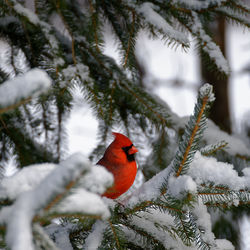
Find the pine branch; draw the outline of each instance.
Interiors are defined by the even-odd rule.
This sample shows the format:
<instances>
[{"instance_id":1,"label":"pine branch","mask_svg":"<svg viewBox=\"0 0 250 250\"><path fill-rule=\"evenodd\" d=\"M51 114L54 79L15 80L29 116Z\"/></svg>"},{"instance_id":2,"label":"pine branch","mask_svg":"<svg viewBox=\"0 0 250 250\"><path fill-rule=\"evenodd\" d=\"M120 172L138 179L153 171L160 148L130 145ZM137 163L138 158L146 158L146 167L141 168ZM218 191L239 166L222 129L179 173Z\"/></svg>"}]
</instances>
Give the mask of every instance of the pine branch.
<instances>
[{"instance_id":1,"label":"pine branch","mask_svg":"<svg viewBox=\"0 0 250 250\"><path fill-rule=\"evenodd\" d=\"M70 28L63 15L61 11L61 7L60 2L59 0L56 0L56 10L60 17L63 22L63 23L65 27L69 33L71 37L71 45L72 57L74 65L78 64L77 63L77 61L75 53L75 39L73 34Z\"/></svg>"},{"instance_id":2,"label":"pine branch","mask_svg":"<svg viewBox=\"0 0 250 250\"><path fill-rule=\"evenodd\" d=\"M131 11L132 15L132 19L131 30L130 28L128 43L126 52L124 61L123 66L124 67L126 67L128 60L128 59L130 52L132 44L132 37L134 32L135 20L135 13L132 9Z\"/></svg>"},{"instance_id":3,"label":"pine branch","mask_svg":"<svg viewBox=\"0 0 250 250\"><path fill-rule=\"evenodd\" d=\"M22 20L34 26L39 30L38 34L40 35L42 34L46 40L46 44L49 46L51 55L48 55L48 50L43 52L49 57L53 56L53 66L62 64L64 61L61 56L61 53L58 42L54 34L53 28L50 26L48 22L41 21L36 14L32 12L28 9L24 7L23 6L23 5L19 3L14 0L7 0L5 1L8 7Z\"/></svg>"},{"instance_id":4,"label":"pine branch","mask_svg":"<svg viewBox=\"0 0 250 250\"><path fill-rule=\"evenodd\" d=\"M159 209L164 212L168 212L167 211L172 214L181 214L185 212L182 210L181 210L180 206L173 205L173 203L171 204L165 203L161 200L158 201L144 201L139 204L138 204L132 208L126 208L125 211L125 215L128 216L135 214L138 212L142 211L146 211L148 208L152 208ZM167 198L166 199L167 201ZM168 201L169 203L169 200Z\"/></svg>"},{"instance_id":5,"label":"pine branch","mask_svg":"<svg viewBox=\"0 0 250 250\"><path fill-rule=\"evenodd\" d=\"M30 102L32 98L30 97L27 98L22 100L21 101L9 106L2 108L0 108L0 115L7 112L15 109L21 106Z\"/></svg>"},{"instance_id":6,"label":"pine branch","mask_svg":"<svg viewBox=\"0 0 250 250\"><path fill-rule=\"evenodd\" d=\"M144 240L146 243L143 248L144 250L146 246L148 248L155 246L154 247L154 248L161 249L165 249L165 248L161 241L160 241L155 237L146 231L145 232L144 228L141 228L135 225L133 225L128 222L124 221L124 226L125 226L131 230L132 230L137 234L135 235L140 235ZM163 229L166 230L166 228Z\"/></svg>"},{"instance_id":7,"label":"pine branch","mask_svg":"<svg viewBox=\"0 0 250 250\"><path fill-rule=\"evenodd\" d=\"M173 161L173 170L176 176L177 177L186 172L190 164L193 159L195 153L198 148L198 144L203 134L206 124L206 112L208 111L209 107L214 100L214 96L212 92L212 85L206 84L200 89L197 103L195 106L194 111L194 115L190 117L188 124L185 129L185 131L179 144L178 152L177 152L174 160Z\"/></svg>"},{"instance_id":8,"label":"pine branch","mask_svg":"<svg viewBox=\"0 0 250 250\"><path fill-rule=\"evenodd\" d=\"M46 216L40 216L38 215L34 216L33 220L31 221L34 223L38 223L43 226L46 225L50 224L53 219L62 219L60 218L69 219L78 219L79 221L83 221L87 219L96 221L97 220L101 220L103 216L99 215L95 215L80 213L73 212L69 213L51 212L50 213L46 213Z\"/></svg>"},{"instance_id":9,"label":"pine branch","mask_svg":"<svg viewBox=\"0 0 250 250\"><path fill-rule=\"evenodd\" d=\"M200 111L197 117L195 125L192 131L192 133L189 139L188 144L185 151L183 158L180 164L177 172L176 173L177 178L180 175L184 165L187 160L189 154L191 150L191 148L195 138L195 136L200 126L199 125L200 122L203 114L205 110L206 105L207 105L208 98L206 95L202 100L202 106Z\"/></svg>"},{"instance_id":10,"label":"pine branch","mask_svg":"<svg viewBox=\"0 0 250 250\"><path fill-rule=\"evenodd\" d=\"M205 235L206 233L203 228L202 230L200 227L204 225L198 225L196 220L195 219L194 214L190 213L191 219L192 217L194 231L195 233L195 243L199 250L200 249L204 250L208 250L212 249L213 246L214 248L214 244L212 244L212 243ZM204 241L203 236L207 238L205 239L209 242Z\"/></svg>"},{"instance_id":11,"label":"pine branch","mask_svg":"<svg viewBox=\"0 0 250 250\"><path fill-rule=\"evenodd\" d=\"M42 208L46 208L47 204L51 202L58 195L63 192L65 185L69 184L68 189L72 186L71 182L72 182L80 176L87 173L90 169L91 166L87 160L80 154L75 154L62 163L61 164L62 166L57 168L49 174L49 176L42 181L35 189L21 194L12 206L9 207L5 210L1 210L0 217L1 224L5 223L7 227L7 241L10 247L18 246L22 247L24 246L28 246L32 249L32 238L30 234L31 230L31 221L35 216ZM8 240L8 239L12 239L12 231L13 227L16 228L16 232L18 235L22 233L23 237L18 237L14 240ZM8 215L12 214L12 217L5 215L9 214ZM25 227L26 231L23 231L23 227ZM39 196L39 202L36 202ZM51 207L49 206L47 209Z\"/></svg>"},{"instance_id":12,"label":"pine branch","mask_svg":"<svg viewBox=\"0 0 250 250\"><path fill-rule=\"evenodd\" d=\"M181 44L184 48L188 48L189 46L189 41L185 35L181 32L180 31L173 28L171 24L156 11L158 7L151 3L147 2L142 4L137 9L138 16L141 16L148 27L151 27L151 30L155 31L155 30L162 34L170 39L169 45L174 42L178 43L176 44Z\"/></svg>"},{"instance_id":13,"label":"pine branch","mask_svg":"<svg viewBox=\"0 0 250 250\"><path fill-rule=\"evenodd\" d=\"M202 155L207 156L211 155L224 148L228 145L228 143L224 141L221 141L221 142L211 145L209 145L205 147L201 148L200 152L201 152Z\"/></svg>"},{"instance_id":14,"label":"pine branch","mask_svg":"<svg viewBox=\"0 0 250 250\"><path fill-rule=\"evenodd\" d=\"M183 214L178 216L179 217L175 217L176 232L177 234L187 246L190 246L194 241L195 243L195 233L196 233L194 225L194 220L193 222L191 215L190 217L191 212L187 212Z\"/></svg>"},{"instance_id":15,"label":"pine branch","mask_svg":"<svg viewBox=\"0 0 250 250\"><path fill-rule=\"evenodd\" d=\"M70 182L65 186L64 190L65 190L64 192L57 195L44 209L45 212L49 211L49 210L62 200L67 194L71 189L77 182L77 180L75 180ZM81 177L78 177L78 181L79 179Z\"/></svg>"},{"instance_id":16,"label":"pine branch","mask_svg":"<svg viewBox=\"0 0 250 250\"><path fill-rule=\"evenodd\" d=\"M36 246L38 246L45 249L55 250L59 250L58 249L55 244L44 231L42 227L38 224L34 224L32 230L33 228L34 241L36 242Z\"/></svg>"},{"instance_id":17,"label":"pine branch","mask_svg":"<svg viewBox=\"0 0 250 250\"><path fill-rule=\"evenodd\" d=\"M214 204L214 206L219 206L220 203L223 208L233 206L246 205L250 204L250 191L248 190L231 190L230 188L222 186L216 186L211 184L210 186L205 185L201 185L199 189L198 194L202 199L204 204L209 206L213 206L211 205Z\"/></svg>"},{"instance_id":18,"label":"pine branch","mask_svg":"<svg viewBox=\"0 0 250 250\"><path fill-rule=\"evenodd\" d=\"M134 50L134 46L137 33L139 29L136 19L135 14L135 9L127 7L124 3L117 3L117 1L101 1L100 6L105 16L108 20L112 27L115 34L119 40L120 50L119 52L121 53L123 61L123 66L129 68L132 73L137 73L136 60ZM124 4L125 5L121 8L120 4Z\"/></svg>"},{"instance_id":19,"label":"pine branch","mask_svg":"<svg viewBox=\"0 0 250 250\"><path fill-rule=\"evenodd\" d=\"M47 73L39 69L33 69L21 76L16 77L1 84L0 87L0 115L30 101L32 97L42 94L48 91L51 86L52 82Z\"/></svg>"},{"instance_id":20,"label":"pine branch","mask_svg":"<svg viewBox=\"0 0 250 250\"><path fill-rule=\"evenodd\" d=\"M33 164L45 162L57 162L57 160L53 154L46 148L42 145L39 144L34 141L23 127L17 121L18 116L20 115L16 112L12 114L7 113L3 114L0 119L2 126L2 131L9 139L13 144L14 150L14 154L17 155L17 158L21 167ZM8 126L7 124L8 121Z\"/></svg>"},{"instance_id":21,"label":"pine branch","mask_svg":"<svg viewBox=\"0 0 250 250\"><path fill-rule=\"evenodd\" d=\"M4 19L0 24L1 32L13 50L8 58L8 63L12 68L13 74L22 71L15 64L15 50L21 49L32 67L42 68L49 72L55 83L50 93L29 104L42 110L34 119L34 129L26 125L27 121L32 122L28 109L15 109L32 98L33 94L23 96L12 103L0 108L0 144L3 154L7 155L12 146L21 164L49 161L56 161L54 155L61 156L63 145L63 129L64 119L71 109L71 95L68 89L75 84L81 86L84 95L95 111L100 122L99 131L101 142L96 152L104 147L108 133L113 125L119 125L130 135L139 126L151 145L155 130L163 131L157 142L160 169L167 166L166 151L171 145L166 128L170 127L176 131L179 124L173 124L169 119L174 115L169 108L152 95L139 87L134 47L139 29L146 28L154 36L160 36L169 41L168 45L179 44L188 47L187 32L191 33L198 41L199 46L215 68L227 73L227 66L221 53L204 28L216 14L221 13L229 19L249 26L245 17L250 9L233 0L225 1L195 1L191 2L179 0L174 2L153 0L148 2L114 1L53 1L35 0L35 13L25 8L19 1L5 0L0 9L0 17ZM173 237L173 243L180 239L186 244L207 250L210 246L204 241L211 232L207 227L207 234L203 233L201 223L201 210L195 212L197 200L201 199L208 206L228 208L240 205L249 206L249 190L231 190L231 188L218 185L197 185L190 176L185 176L196 151L200 148L199 144L206 124L206 113L214 98L211 86L207 85L200 90L194 114L187 125L176 155L168 170L164 172L165 182L161 177L162 193L158 192L159 197L146 200L141 199L131 207L113 211L108 228L106 223L99 233L100 249L122 249L128 247L135 248L140 246L126 237L125 228L134 236L138 236L145 240L148 247L165 249L165 235ZM39 222L43 225L51 223L52 218L65 217L68 222L77 225L75 242L86 244L85 240L90 241L94 234L92 226L94 221L109 217L109 211L106 206L100 213L87 210L88 207L103 208L89 204L93 197L102 200L81 182L81 188L71 193L82 173L75 174L74 179L69 171L62 182L56 183L50 182L46 184L45 180L34 189L20 195L15 201L2 200L1 205L5 208L0 211L0 221L7 224L7 240L10 246L11 227L16 228L21 235L24 226L14 221L28 211L27 218L22 220L30 231L30 223ZM120 43L119 50L123 57L123 68L102 53L102 23L104 19L109 21ZM183 188L184 195L172 198L169 183L170 177L181 180L189 180L195 187L195 191ZM212 154L225 147L226 143L221 142L202 149L203 154ZM25 203L31 196L48 189L50 185L54 186L48 196L46 191L37 202ZM151 229L132 224L131 219L140 218L146 221L150 217ZM62 27L54 27L51 13L58 13ZM45 145L35 144L40 131L46 140ZM78 201L80 211L69 202L70 198ZM79 205L82 200L89 201L88 205ZM152 230L163 234L161 240ZM0 80L9 76L0 72ZM92 221L84 227L84 222L87 218ZM43 238L43 231L38 228L39 236ZM62 34L61 28L67 31L68 35ZM77 9L81 4L86 5L81 10ZM169 220L174 219L173 226L167 219L167 215ZM164 217L157 217L161 213L166 213ZM167 153L172 160L172 154ZM6 112L13 109L15 112ZM154 164L155 158L150 163ZM90 201L85 197L91 197Z\"/></svg>"},{"instance_id":22,"label":"pine branch","mask_svg":"<svg viewBox=\"0 0 250 250\"><path fill-rule=\"evenodd\" d=\"M101 51L98 44L100 43L98 42L99 38L97 32L97 20L95 20L99 17L98 16L96 13L96 9L95 11L94 7L92 3L92 0L88 0L89 5L91 14L92 24L94 29L94 33L95 43L96 49L98 52L102 52Z\"/></svg>"},{"instance_id":23,"label":"pine branch","mask_svg":"<svg viewBox=\"0 0 250 250\"><path fill-rule=\"evenodd\" d=\"M240 24L249 28L250 28L250 22L248 16L245 17L241 14L235 13L231 10L227 8L219 8L216 12L221 15L226 16L230 20L232 20Z\"/></svg>"},{"instance_id":24,"label":"pine branch","mask_svg":"<svg viewBox=\"0 0 250 250\"><path fill-rule=\"evenodd\" d=\"M112 231L113 235L115 239L116 245L118 249L122 249L120 247L119 239L117 235L116 230L114 226L110 220L108 220L110 227Z\"/></svg>"}]
</instances>

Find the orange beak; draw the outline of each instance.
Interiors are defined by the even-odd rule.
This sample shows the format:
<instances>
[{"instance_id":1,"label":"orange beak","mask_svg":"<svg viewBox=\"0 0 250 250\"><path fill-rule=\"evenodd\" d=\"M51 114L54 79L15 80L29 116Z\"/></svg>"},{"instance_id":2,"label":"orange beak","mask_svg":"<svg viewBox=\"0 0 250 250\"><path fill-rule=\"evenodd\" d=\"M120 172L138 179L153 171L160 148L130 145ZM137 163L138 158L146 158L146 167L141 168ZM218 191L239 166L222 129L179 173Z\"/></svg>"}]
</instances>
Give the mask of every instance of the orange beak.
<instances>
[{"instance_id":1,"label":"orange beak","mask_svg":"<svg viewBox=\"0 0 250 250\"><path fill-rule=\"evenodd\" d=\"M131 155L136 153L137 151L138 153L138 149L134 146L133 146L128 150L128 154Z\"/></svg>"}]
</instances>

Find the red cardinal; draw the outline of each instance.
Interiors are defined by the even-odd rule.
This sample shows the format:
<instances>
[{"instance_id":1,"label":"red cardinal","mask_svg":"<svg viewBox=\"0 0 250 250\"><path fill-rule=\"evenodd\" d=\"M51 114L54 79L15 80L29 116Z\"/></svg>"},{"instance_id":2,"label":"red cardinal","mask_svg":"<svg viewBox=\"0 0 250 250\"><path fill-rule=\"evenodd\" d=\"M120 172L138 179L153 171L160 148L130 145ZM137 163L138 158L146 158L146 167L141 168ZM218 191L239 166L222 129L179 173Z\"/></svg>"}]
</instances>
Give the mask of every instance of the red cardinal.
<instances>
[{"instance_id":1,"label":"red cardinal","mask_svg":"<svg viewBox=\"0 0 250 250\"><path fill-rule=\"evenodd\" d=\"M101 196L105 196L108 198L115 199L125 192L130 188L134 181L136 176L137 170L137 166L135 160L134 154L138 151L129 138L122 134L113 132L112 134L115 136L115 139L109 146L106 150L102 159L99 160L97 164L104 166L105 168L113 174L114 178L114 183L112 187L108 188L106 192Z\"/></svg>"}]
</instances>

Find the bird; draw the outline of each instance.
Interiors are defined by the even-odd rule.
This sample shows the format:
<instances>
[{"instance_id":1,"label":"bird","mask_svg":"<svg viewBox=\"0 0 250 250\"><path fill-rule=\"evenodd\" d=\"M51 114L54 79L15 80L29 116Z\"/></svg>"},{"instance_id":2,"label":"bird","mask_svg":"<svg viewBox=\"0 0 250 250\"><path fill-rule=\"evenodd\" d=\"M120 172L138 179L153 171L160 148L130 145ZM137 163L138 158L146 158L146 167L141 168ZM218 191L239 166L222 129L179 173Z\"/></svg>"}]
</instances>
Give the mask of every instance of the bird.
<instances>
[{"instance_id":1,"label":"bird","mask_svg":"<svg viewBox=\"0 0 250 250\"><path fill-rule=\"evenodd\" d=\"M114 177L114 182L112 186L108 188L102 196L112 199L116 199L117 198L124 193L131 187L134 182L137 172L137 165L135 159L135 153L139 151L133 144L130 139L126 136L120 133L112 132L115 137L113 141L108 147L105 152L103 156L97 163L97 165L101 165L105 167L108 171L112 173Z\"/></svg>"}]
</instances>

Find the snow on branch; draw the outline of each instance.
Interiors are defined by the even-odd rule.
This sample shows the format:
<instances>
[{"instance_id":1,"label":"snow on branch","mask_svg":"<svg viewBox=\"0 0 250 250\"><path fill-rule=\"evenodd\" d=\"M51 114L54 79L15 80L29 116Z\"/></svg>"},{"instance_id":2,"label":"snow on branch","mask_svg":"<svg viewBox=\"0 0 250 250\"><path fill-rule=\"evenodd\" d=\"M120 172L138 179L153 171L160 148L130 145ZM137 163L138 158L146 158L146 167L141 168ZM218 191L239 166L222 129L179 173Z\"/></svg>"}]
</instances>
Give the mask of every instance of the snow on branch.
<instances>
[{"instance_id":1,"label":"snow on branch","mask_svg":"<svg viewBox=\"0 0 250 250\"><path fill-rule=\"evenodd\" d=\"M41 249L58 250L60 249L55 245L55 244L51 238L49 236L38 223L34 223L32 230L33 229L35 245L40 245L38 246L42 248Z\"/></svg>"},{"instance_id":2,"label":"snow on branch","mask_svg":"<svg viewBox=\"0 0 250 250\"><path fill-rule=\"evenodd\" d=\"M40 26L50 45L53 53L57 52L59 48L58 42L56 38L53 34L53 30L51 26L47 23L43 21L40 20L36 14L27 8L24 7L19 3L14 2L13 7L12 7L15 12L20 15L26 17L29 21L31 23L37 26ZM62 65L64 64L64 60L60 57L59 57L55 59L54 58L55 65Z\"/></svg>"},{"instance_id":3,"label":"snow on branch","mask_svg":"<svg viewBox=\"0 0 250 250\"><path fill-rule=\"evenodd\" d=\"M204 138L207 144L214 144L218 142L219 141L223 141L228 143L227 147L224 148L225 151L232 155L236 155L250 157L250 155L249 146L242 140L235 135L231 135L226 132L221 130L218 126L214 124L214 122L209 119L208 120L208 127L205 131L204 134Z\"/></svg>"},{"instance_id":4,"label":"snow on branch","mask_svg":"<svg viewBox=\"0 0 250 250\"><path fill-rule=\"evenodd\" d=\"M92 230L86 239L84 244L83 249L87 250L98 249L103 239L103 235L104 231L106 229L107 225L108 224L102 221L98 220L99 221L96 221L92 228Z\"/></svg>"},{"instance_id":5,"label":"snow on branch","mask_svg":"<svg viewBox=\"0 0 250 250\"><path fill-rule=\"evenodd\" d=\"M248 27L250 27L250 23L249 16L245 15L247 16L242 15L242 13L237 13L231 9L230 9L227 7L222 7L217 9L218 12L225 15L238 22L247 26ZM248 11L250 12L250 8Z\"/></svg>"},{"instance_id":6,"label":"snow on branch","mask_svg":"<svg viewBox=\"0 0 250 250\"><path fill-rule=\"evenodd\" d=\"M222 53L219 47L215 43L212 39L205 31L202 24L200 19L197 13L193 12L192 13L193 19L192 23L189 24L192 33L197 37L201 46L201 49L207 54L208 54L211 59L215 64L219 70L227 75L231 72L230 71L228 63Z\"/></svg>"},{"instance_id":7,"label":"snow on branch","mask_svg":"<svg viewBox=\"0 0 250 250\"><path fill-rule=\"evenodd\" d=\"M138 12L145 18L146 22L150 23L152 25L172 39L173 39L186 46L189 46L189 41L187 37L187 35L182 32L176 30L168 23L166 21L162 16L154 10L158 7L154 5L151 3L147 2L142 4L138 9L137 7Z\"/></svg>"},{"instance_id":8,"label":"snow on branch","mask_svg":"<svg viewBox=\"0 0 250 250\"><path fill-rule=\"evenodd\" d=\"M239 176L238 173L231 164L222 162L218 162L215 158L202 156L200 152L197 151L194 157L194 159L188 171L188 175L189 175L194 179L196 183L200 185L206 183L212 183L215 185L222 185L228 187L232 190L236 190L237 191L250 188L250 169L248 168L243 169L244 176Z\"/></svg>"},{"instance_id":9,"label":"snow on branch","mask_svg":"<svg viewBox=\"0 0 250 250\"><path fill-rule=\"evenodd\" d=\"M78 153L71 156L48 174L35 188L20 194L14 204L8 207L4 207L0 212L0 223L7 225L6 242L11 249L23 250L24 249L29 250L33 249L32 236L32 229L31 224L34 217L38 214L38 218L47 213L56 204L64 198L70 189L79 179L90 171L91 171L92 165L84 156ZM67 203L61 208L62 212L74 212L96 214L106 219L109 215L109 211L107 207L97 195L95 197L87 191L82 190L77 193L79 194L66 197ZM111 174L106 171L106 175L102 177L107 181L103 185L109 186L112 182L113 179ZM90 200L91 198L91 203L85 208L80 206L87 204ZM44 212L40 212L42 208Z\"/></svg>"},{"instance_id":10,"label":"snow on branch","mask_svg":"<svg viewBox=\"0 0 250 250\"><path fill-rule=\"evenodd\" d=\"M0 186L0 199L2 200L7 199L14 200L22 193L30 190L35 188L47 175L57 167L57 165L55 164L43 163L45 164L40 164L32 165L23 168L12 176L3 178L1 181Z\"/></svg>"},{"instance_id":11,"label":"snow on branch","mask_svg":"<svg viewBox=\"0 0 250 250\"><path fill-rule=\"evenodd\" d=\"M60 85L61 87L65 87L70 81L74 81L78 78L80 78L82 80L80 81L92 83L93 81L94 80L90 78L89 73L89 67L83 64L79 63L75 65L70 65L62 70L61 72L62 74L62 80L60 81Z\"/></svg>"},{"instance_id":12,"label":"snow on branch","mask_svg":"<svg viewBox=\"0 0 250 250\"><path fill-rule=\"evenodd\" d=\"M202 148L201 149L200 151L202 155L206 156L211 155L218 151L219 150L223 149L224 148L228 145L228 143L224 141L221 141L215 144L211 144L206 146Z\"/></svg>"},{"instance_id":13,"label":"snow on branch","mask_svg":"<svg viewBox=\"0 0 250 250\"><path fill-rule=\"evenodd\" d=\"M23 75L15 77L15 78L7 81L0 85L0 114L5 112L11 109L15 108L24 103L32 97L34 97L46 92L51 86L52 82L50 78L46 72L42 70L38 69L33 69Z\"/></svg>"},{"instance_id":14,"label":"snow on branch","mask_svg":"<svg viewBox=\"0 0 250 250\"><path fill-rule=\"evenodd\" d=\"M173 0L173 3L176 4L181 4L183 5L187 8L191 10L195 10L198 11L204 9L210 8L212 7L216 7L221 5L228 0L208 0L204 1L194 0Z\"/></svg>"},{"instance_id":15,"label":"snow on branch","mask_svg":"<svg viewBox=\"0 0 250 250\"><path fill-rule=\"evenodd\" d=\"M207 127L205 131L204 132L203 138L205 142L208 146L205 146L207 147L201 149L201 153L207 153L205 152L206 150L209 155L211 152L213 146L215 150L216 151L222 149L229 154L233 156L237 156L248 159L250 157L250 153L248 144L239 137L236 135L232 135L220 129L212 120L208 119L207 122ZM178 123L180 128L183 128L188 121L190 117L182 117L180 118L178 117L175 122Z\"/></svg>"},{"instance_id":16,"label":"snow on branch","mask_svg":"<svg viewBox=\"0 0 250 250\"><path fill-rule=\"evenodd\" d=\"M108 209L104 203L103 202L99 195L89 192L83 189L77 189L72 194L68 196L61 202L52 209L50 213L53 217L54 216L58 214L58 218L61 215L67 215L76 214L89 216L94 218L103 219L107 219L110 217L110 213Z\"/></svg>"},{"instance_id":17,"label":"snow on branch","mask_svg":"<svg viewBox=\"0 0 250 250\"><path fill-rule=\"evenodd\" d=\"M197 104L195 106L194 111L194 115L191 116L188 123L185 128L185 131L179 144L179 147L175 157L169 166L142 185L142 186L138 192L129 199L128 205L132 207L139 201L142 201L154 199L158 197L162 194L166 192L166 187L169 187L168 182L171 174L171 181L173 188L168 190L173 191L173 195L176 196L176 195L180 198L179 194L180 194L184 191L189 191L192 193L196 193L196 183L189 177L185 175L189 167L193 159L194 155L198 148L198 144L202 136L206 126L207 119L206 114L211 104L215 99L212 86L207 83L202 86L199 91ZM173 189L177 183L183 185L180 185L178 191ZM180 175L184 175L180 180L176 180ZM162 186L160 190L161 184Z\"/></svg>"}]
</instances>

